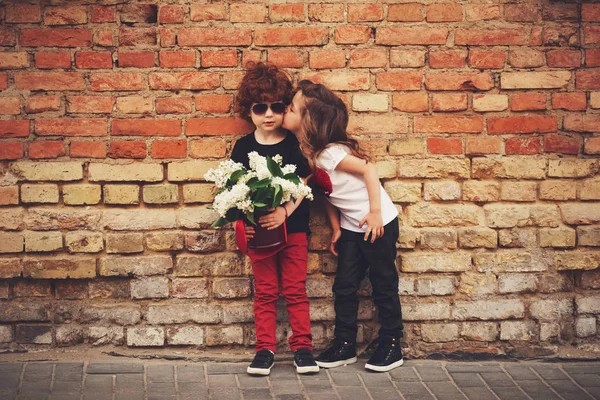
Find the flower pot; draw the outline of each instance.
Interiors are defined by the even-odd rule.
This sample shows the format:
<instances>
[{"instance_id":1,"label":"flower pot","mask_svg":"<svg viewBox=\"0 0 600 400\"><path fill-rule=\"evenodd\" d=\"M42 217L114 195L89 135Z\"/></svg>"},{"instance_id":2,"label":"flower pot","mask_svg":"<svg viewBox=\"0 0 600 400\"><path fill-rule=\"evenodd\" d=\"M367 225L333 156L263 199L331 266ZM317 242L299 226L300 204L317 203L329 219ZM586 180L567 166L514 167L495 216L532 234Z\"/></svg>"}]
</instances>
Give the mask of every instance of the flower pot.
<instances>
[{"instance_id":1,"label":"flower pot","mask_svg":"<svg viewBox=\"0 0 600 400\"><path fill-rule=\"evenodd\" d=\"M266 249L281 245L286 242L286 230L285 223L273 230L269 230L260 226L259 222L258 222L261 216L269 214L267 211L255 211L254 216L256 222L254 238L248 239L248 248L259 249Z\"/></svg>"}]
</instances>

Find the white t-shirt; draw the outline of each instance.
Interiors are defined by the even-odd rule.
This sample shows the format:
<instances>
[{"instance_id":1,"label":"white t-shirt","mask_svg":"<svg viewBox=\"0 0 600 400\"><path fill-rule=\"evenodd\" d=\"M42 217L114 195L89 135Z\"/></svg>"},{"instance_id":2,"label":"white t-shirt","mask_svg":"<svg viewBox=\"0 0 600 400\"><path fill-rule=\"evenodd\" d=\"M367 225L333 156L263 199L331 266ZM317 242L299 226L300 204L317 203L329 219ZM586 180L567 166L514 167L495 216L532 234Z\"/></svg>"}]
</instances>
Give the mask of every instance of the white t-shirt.
<instances>
[{"instance_id":1,"label":"white t-shirt","mask_svg":"<svg viewBox=\"0 0 600 400\"><path fill-rule=\"evenodd\" d=\"M331 195L326 199L339 210L341 215L340 222L342 228L348 230L356 232L365 232L367 228L366 224L359 228L360 221L369 213L370 209L369 199L366 184L362 176L338 170L336 168L340 161L345 158L348 154L352 154L351 150L346 145L340 144L332 144L320 153L316 161L317 166L327 172L330 177L333 189ZM383 187L380 184L381 212L384 226L398 216L398 211Z\"/></svg>"}]
</instances>

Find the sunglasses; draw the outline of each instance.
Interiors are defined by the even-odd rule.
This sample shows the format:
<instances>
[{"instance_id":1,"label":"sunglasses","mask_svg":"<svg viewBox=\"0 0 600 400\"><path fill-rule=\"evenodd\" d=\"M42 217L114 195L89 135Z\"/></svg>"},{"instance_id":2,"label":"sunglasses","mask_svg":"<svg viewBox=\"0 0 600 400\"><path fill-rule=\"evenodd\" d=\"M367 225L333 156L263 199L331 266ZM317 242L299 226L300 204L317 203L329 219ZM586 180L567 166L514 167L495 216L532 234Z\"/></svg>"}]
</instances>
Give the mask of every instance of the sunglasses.
<instances>
[{"instance_id":1,"label":"sunglasses","mask_svg":"<svg viewBox=\"0 0 600 400\"><path fill-rule=\"evenodd\" d=\"M286 106L283 102L275 102L270 104L264 103L257 103L252 106L251 111L256 115L263 115L268 111L269 107L274 114L282 114L285 112Z\"/></svg>"}]
</instances>

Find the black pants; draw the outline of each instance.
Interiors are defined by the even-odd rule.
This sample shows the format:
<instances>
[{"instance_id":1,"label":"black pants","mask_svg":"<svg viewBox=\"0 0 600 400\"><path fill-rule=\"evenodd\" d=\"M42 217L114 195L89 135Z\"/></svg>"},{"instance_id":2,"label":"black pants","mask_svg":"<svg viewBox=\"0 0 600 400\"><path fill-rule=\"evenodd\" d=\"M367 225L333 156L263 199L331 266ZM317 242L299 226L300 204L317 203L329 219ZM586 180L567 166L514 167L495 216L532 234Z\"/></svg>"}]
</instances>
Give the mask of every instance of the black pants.
<instances>
[{"instance_id":1,"label":"black pants","mask_svg":"<svg viewBox=\"0 0 600 400\"><path fill-rule=\"evenodd\" d=\"M373 243L364 240L364 233L350 231L343 229L338 244L338 265L333 288L336 317L334 335L338 339L355 343L358 329L357 323L359 299L357 292L368 268L372 287L373 299L378 311L380 326L379 337L388 336L401 337L403 332L401 306L399 299L399 278L395 263L396 255L396 244L399 234L398 220L394 219L384 227L384 236L378 239Z\"/></svg>"}]
</instances>

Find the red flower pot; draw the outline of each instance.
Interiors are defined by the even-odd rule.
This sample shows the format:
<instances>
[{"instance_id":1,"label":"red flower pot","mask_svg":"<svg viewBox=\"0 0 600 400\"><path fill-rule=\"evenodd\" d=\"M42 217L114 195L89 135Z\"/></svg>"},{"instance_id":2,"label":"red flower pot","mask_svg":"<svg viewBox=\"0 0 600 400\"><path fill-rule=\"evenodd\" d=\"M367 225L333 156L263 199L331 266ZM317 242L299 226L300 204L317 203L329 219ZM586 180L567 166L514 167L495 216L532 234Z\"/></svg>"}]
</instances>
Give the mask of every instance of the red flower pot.
<instances>
[{"instance_id":1,"label":"red flower pot","mask_svg":"<svg viewBox=\"0 0 600 400\"><path fill-rule=\"evenodd\" d=\"M275 229L269 230L260 226L259 221L260 217L270 213L267 211L255 211L254 217L257 224L255 227L255 233L253 238L249 239L247 244L248 248L259 249L265 249L281 245L286 242L287 236L285 222Z\"/></svg>"}]
</instances>

